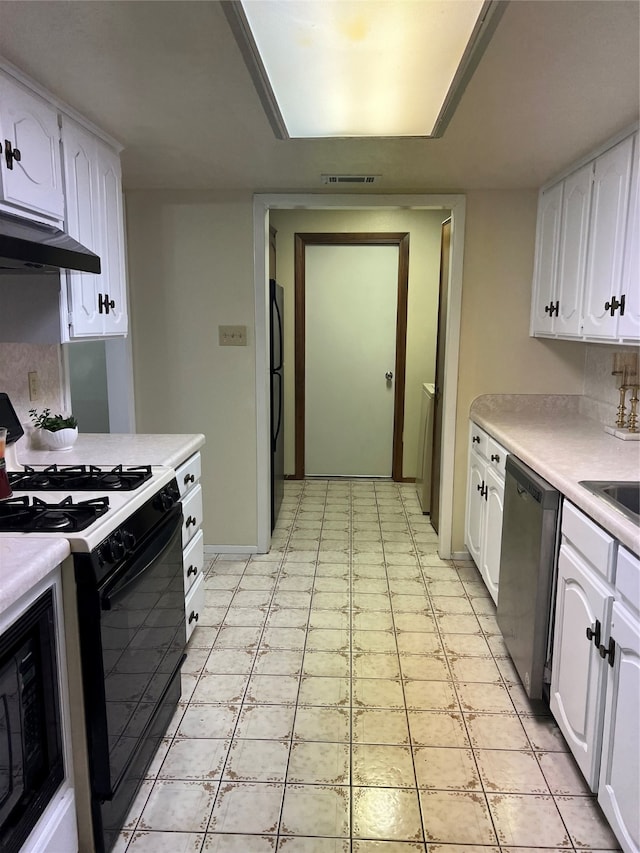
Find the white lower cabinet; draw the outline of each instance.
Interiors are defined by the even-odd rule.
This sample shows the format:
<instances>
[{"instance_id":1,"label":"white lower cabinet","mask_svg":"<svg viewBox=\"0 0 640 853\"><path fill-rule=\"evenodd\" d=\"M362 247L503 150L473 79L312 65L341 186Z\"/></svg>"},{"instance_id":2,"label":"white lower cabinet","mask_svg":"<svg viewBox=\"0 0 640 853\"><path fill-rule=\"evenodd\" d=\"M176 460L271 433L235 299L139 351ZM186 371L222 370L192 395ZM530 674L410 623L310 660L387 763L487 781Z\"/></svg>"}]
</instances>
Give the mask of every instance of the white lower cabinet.
<instances>
[{"instance_id":1,"label":"white lower cabinet","mask_svg":"<svg viewBox=\"0 0 640 853\"><path fill-rule=\"evenodd\" d=\"M625 853L637 853L640 849L640 729L640 571L640 560L625 549L590 519L565 501L563 512L562 537L558 566L558 583L556 603L550 708L591 790L597 792L600 805Z\"/></svg>"},{"instance_id":2,"label":"white lower cabinet","mask_svg":"<svg viewBox=\"0 0 640 853\"><path fill-rule=\"evenodd\" d=\"M204 540L202 528L203 514L202 489L199 482L201 474L201 457L199 452L194 454L176 469L176 477L181 497L184 518L182 532L185 602L186 634L188 641L196 627L205 604L204 581L203 569L204 565Z\"/></svg>"},{"instance_id":3,"label":"white lower cabinet","mask_svg":"<svg viewBox=\"0 0 640 853\"><path fill-rule=\"evenodd\" d=\"M616 578L616 594L621 591L622 580L620 569L623 562L633 573L635 612L622 600L613 602L610 635L612 641L613 657L608 649L606 704L603 728L602 756L598 792L598 800L625 853L640 850L640 635L640 560L621 548L618 555L618 570Z\"/></svg>"},{"instance_id":4,"label":"white lower cabinet","mask_svg":"<svg viewBox=\"0 0 640 853\"><path fill-rule=\"evenodd\" d=\"M567 541L563 541L559 557L552 679L550 701L551 710L580 768L592 791L596 791L599 770L606 680L606 664L598 650L604 639L603 633L608 627L613 597L612 591L596 575L585 559Z\"/></svg>"},{"instance_id":5,"label":"white lower cabinet","mask_svg":"<svg viewBox=\"0 0 640 853\"><path fill-rule=\"evenodd\" d=\"M497 603L498 595L504 492L504 476L507 451L475 423L471 422L470 435L466 514L465 521L465 543L493 599Z\"/></svg>"}]
</instances>

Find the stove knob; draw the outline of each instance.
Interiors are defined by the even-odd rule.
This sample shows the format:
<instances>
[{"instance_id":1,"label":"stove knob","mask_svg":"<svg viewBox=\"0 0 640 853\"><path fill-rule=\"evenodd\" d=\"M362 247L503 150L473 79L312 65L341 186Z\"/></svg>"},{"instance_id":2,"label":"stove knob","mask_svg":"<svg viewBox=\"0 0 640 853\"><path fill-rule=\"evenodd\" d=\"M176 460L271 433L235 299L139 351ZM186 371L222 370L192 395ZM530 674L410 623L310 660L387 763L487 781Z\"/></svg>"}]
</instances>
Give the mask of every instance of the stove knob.
<instances>
[{"instance_id":1,"label":"stove knob","mask_svg":"<svg viewBox=\"0 0 640 853\"><path fill-rule=\"evenodd\" d=\"M125 548L127 552L132 550L136 543L136 537L130 532L126 530L122 530L122 540Z\"/></svg>"},{"instance_id":2,"label":"stove knob","mask_svg":"<svg viewBox=\"0 0 640 853\"><path fill-rule=\"evenodd\" d=\"M106 549L107 556L110 561L114 563L122 559L126 550L124 545L120 537L119 533L115 533L107 540Z\"/></svg>"}]
</instances>

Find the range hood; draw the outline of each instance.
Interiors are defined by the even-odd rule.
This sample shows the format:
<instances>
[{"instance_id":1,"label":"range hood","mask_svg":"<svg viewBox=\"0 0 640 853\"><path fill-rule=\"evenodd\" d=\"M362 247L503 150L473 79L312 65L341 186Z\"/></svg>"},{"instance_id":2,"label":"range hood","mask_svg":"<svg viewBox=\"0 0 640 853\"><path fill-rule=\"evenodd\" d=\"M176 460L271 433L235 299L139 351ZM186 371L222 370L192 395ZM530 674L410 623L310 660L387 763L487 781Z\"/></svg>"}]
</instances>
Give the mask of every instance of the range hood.
<instances>
[{"instance_id":1,"label":"range hood","mask_svg":"<svg viewBox=\"0 0 640 853\"><path fill-rule=\"evenodd\" d=\"M37 222L0 212L0 274L31 273L29 274L56 273L64 269L94 273L100 273L101 269L99 257L54 225Z\"/></svg>"}]
</instances>

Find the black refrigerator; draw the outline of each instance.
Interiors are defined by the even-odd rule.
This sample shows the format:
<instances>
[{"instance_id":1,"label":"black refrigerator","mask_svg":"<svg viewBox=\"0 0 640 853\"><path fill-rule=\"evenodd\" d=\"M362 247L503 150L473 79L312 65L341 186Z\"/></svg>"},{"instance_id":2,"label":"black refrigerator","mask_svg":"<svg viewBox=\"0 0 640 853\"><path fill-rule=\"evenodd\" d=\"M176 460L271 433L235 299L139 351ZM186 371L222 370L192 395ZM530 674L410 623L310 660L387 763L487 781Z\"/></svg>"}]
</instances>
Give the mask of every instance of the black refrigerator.
<instances>
[{"instance_id":1,"label":"black refrigerator","mask_svg":"<svg viewBox=\"0 0 640 853\"><path fill-rule=\"evenodd\" d=\"M284 394L283 379L283 329L284 307L284 290L274 279L270 279L270 397L271 423L271 531L274 529L282 501L284 489L284 427L283 398Z\"/></svg>"}]
</instances>

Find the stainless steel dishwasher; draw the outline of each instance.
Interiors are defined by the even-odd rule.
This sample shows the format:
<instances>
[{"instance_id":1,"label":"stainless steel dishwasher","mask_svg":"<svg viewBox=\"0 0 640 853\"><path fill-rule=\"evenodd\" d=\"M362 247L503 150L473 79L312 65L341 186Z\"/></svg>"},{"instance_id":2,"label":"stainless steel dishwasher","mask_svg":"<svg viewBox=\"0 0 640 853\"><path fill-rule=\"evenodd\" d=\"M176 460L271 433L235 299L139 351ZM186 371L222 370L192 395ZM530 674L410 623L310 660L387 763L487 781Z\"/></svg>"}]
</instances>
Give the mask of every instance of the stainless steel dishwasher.
<instances>
[{"instance_id":1,"label":"stainless steel dishwasher","mask_svg":"<svg viewBox=\"0 0 640 853\"><path fill-rule=\"evenodd\" d=\"M506 645L527 694L532 699L542 699L544 694L545 665L550 659L550 631L558 537L558 517L561 496L553 487L515 457L509 454L506 464L504 507L497 612L497 620Z\"/></svg>"}]
</instances>

